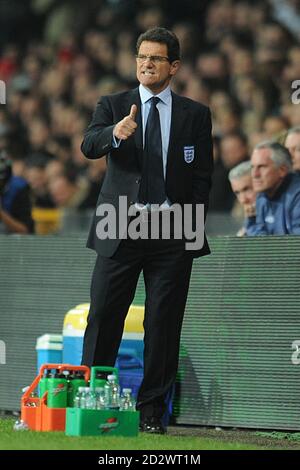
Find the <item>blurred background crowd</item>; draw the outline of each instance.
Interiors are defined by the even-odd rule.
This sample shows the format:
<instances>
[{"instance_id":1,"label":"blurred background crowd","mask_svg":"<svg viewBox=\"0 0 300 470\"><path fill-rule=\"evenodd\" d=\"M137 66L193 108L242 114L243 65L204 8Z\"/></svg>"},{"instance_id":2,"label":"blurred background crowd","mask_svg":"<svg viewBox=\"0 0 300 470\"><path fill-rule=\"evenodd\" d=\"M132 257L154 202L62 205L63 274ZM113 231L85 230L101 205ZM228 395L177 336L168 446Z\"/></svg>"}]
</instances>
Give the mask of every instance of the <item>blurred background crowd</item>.
<instances>
[{"instance_id":1,"label":"blurred background crowd","mask_svg":"<svg viewBox=\"0 0 300 470\"><path fill-rule=\"evenodd\" d=\"M173 30L180 40L182 51L182 67L171 85L175 92L206 104L212 110L215 166L210 205L209 234L236 233L235 217L241 216L228 177L229 171L239 163L248 160L254 146L263 140L272 138L283 144L289 128L300 125L300 105L292 102L292 82L300 79L300 0L83 0L0 0L0 79L5 82L7 89L6 105L0 105L0 152L5 152L13 163L13 174L26 179L30 187L37 233L49 233L71 228L74 221L77 228L86 230L90 212L95 206L105 171L105 158L92 162L85 159L80 150L83 133L89 122L96 103L101 95L117 92L136 86L135 69L135 42L140 33L153 26L163 26ZM71 214L70 219L65 218L62 228L62 215Z\"/></svg>"}]
</instances>

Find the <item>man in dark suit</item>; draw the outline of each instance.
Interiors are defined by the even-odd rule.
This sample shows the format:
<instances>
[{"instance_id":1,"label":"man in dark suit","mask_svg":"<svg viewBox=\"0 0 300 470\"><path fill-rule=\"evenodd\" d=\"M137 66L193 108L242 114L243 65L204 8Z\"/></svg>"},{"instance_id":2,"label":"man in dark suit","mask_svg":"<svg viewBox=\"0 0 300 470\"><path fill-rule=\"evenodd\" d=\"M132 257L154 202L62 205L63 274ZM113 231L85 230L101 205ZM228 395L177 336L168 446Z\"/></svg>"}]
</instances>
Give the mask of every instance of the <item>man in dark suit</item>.
<instances>
[{"instance_id":1,"label":"man in dark suit","mask_svg":"<svg viewBox=\"0 0 300 470\"><path fill-rule=\"evenodd\" d=\"M176 204L183 208L189 203L194 209L198 205L203 205L206 214L213 167L210 112L207 107L171 92L169 84L171 79L178 71L180 64L179 40L173 33L163 28L154 28L141 35L137 42L137 76L140 86L136 89L101 98L97 106L91 123L86 132L82 146L83 153L90 159L99 158L107 154L107 172L101 190L87 245L98 253L91 286L91 305L85 334L82 363L88 365L114 365L122 336L124 321L129 307L133 299L139 275L143 271L146 293L144 328L144 376L137 399L137 408L140 412L140 429L146 432L165 433L161 420L165 410L165 399L174 382L178 365L180 334L192 266L193 258L211 253L205 237L203 246L193 250L186 250L185 237L179 239L174 234L176 230L171 222L169 239L164 238L160 227L158 238L129 237L129 225L136 218L128 216L125 224L119 221L120 212L124 212L119 196L125 197L127 206L141 211L143 222L147 223L156 208L162 214ZM116 236L103 237L105 210L109 203L116 211ZM193 226L198 225L193 212Z\"/></svg>"}]
</instances>

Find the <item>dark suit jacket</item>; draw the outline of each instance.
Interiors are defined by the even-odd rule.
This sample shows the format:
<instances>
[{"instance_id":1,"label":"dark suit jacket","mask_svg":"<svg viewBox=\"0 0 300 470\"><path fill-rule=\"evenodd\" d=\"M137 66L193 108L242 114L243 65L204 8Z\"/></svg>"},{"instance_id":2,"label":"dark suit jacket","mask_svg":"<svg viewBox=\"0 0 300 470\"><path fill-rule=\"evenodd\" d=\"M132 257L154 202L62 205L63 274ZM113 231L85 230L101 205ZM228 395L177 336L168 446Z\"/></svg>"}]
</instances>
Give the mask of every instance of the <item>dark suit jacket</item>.
<instances>
[{"instance_id":1,"label":"dark suit jacket","mask_svg":"<svg viewBox=\"0 0 300 470\"><path fill-rule=\"evenodd\" d=\"M90 159L97 159L107 154L107 170L96 207L104 203L112 203L118 211L118 196L127 196L129 205L136 202L138 196L141 177L143 154L143 147L141 105L139 88L133 90L102 97L98 103L91 122L85 134L81 149L85 156ZM166 178L166 192L169 199L172 203L203 203L207 212L213 165L210 111L206 106L172 93L172 110L170 136L168 152ZM116 148L112 146L113 129L116 123L129 114L132 104L136 104L138 109L136 120L138 126L135 133ZM87 246L95 250L100 255L108 257L112 256L120 243L120 239L114 240L109 239L101 240L96 236L96 225L102 218L95 213L89 235ZM194 146L195 152L194 160L190 163L186 162L184 156L184 146ZM210 253L206 238L202 250L193 252L194 258Z\"/></svg>"}]
</instances>

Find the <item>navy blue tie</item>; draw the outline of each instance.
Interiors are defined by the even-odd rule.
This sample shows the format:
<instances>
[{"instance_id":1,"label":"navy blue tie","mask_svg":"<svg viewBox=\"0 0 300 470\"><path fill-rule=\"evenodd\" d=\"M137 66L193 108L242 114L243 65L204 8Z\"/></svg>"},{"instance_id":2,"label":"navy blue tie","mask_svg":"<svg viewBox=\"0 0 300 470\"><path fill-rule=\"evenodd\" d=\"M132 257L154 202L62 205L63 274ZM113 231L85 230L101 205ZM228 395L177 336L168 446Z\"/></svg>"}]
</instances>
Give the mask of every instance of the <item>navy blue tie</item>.
<instances>
[{"instance_id":1,"label":"navy blue tie","mask_svg":"<svg viewBox=\"0 0 300 470\"><path fill-rule=\"evenodd\" d=\"M161 131L159 113L157 105L161 98L153 97L151 99L151 106L147 121L145 132L145 140L143 156L143 165L142 176L139 195L139 202L146 204L162 204L166 199L165 185L163 171L162 146Z\"/></svg>"}]
</instances>

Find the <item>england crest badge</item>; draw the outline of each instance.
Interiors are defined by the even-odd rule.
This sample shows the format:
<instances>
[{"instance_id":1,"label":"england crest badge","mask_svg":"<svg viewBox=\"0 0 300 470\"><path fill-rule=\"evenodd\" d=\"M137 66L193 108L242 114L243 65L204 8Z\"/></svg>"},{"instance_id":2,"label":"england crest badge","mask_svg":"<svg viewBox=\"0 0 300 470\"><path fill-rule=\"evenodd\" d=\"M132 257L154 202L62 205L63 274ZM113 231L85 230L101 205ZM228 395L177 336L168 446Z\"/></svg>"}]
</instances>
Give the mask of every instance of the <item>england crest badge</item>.
<instances>
[{"instance_id":1,"label":"england crest badge","mask_svg":"<svg viewBox=\"0 0 300 470\"><path fill-rule=\"evenodd\" d=\"M194 159L194 150L195 152L194 146L184 146L184 159L186 163L191 163Z\"/></svg>"}]
</instances>

